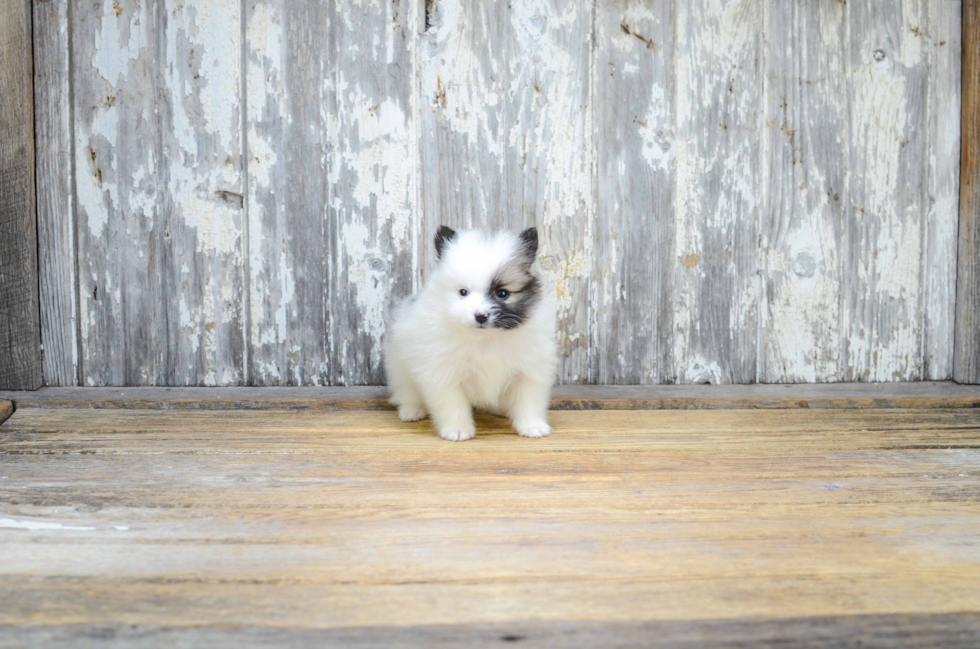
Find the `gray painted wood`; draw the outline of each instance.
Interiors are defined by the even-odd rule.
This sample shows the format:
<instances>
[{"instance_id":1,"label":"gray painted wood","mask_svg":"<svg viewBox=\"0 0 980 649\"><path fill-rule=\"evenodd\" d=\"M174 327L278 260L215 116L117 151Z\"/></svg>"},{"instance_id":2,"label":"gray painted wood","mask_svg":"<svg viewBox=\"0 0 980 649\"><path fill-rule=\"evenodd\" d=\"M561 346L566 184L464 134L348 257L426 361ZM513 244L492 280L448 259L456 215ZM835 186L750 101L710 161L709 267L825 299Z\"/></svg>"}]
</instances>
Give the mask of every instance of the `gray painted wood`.
<instances>
[{"instance_id":1,"label":"gray painted wood","mask_svg":"<svg viewBox=\"0 0 980 649\"><path fill-rule=\"evenodd\" d=\"M468 649L475 646L508 646L520 643L542 649L598 649L640 646L684 648L723 646L735 649L789 645L801 649L861 648L866 649L900 649L904 647L943 647L949 649L972 649L980 643L980 614L967 612L950 614L870 614L837 616L825 615L793 618L757 617L737 619L628 622L610 621L531 621L472 624L354 627L331 629L261 626L169 626L142 624L89 624L9 625L4 630L11 647L42 646L57 649L103 649L123 646L128 649L154 649L160 646L187 648L205 646L233 646L245 649L263 647L316 648L366 648L409 649L421 646L437 649Z\"/></svg>"},{"instance_id":2,"label":"gray painted wood","mask_svg":"<svg viewBox=\"0 0 980 649\"><path fill-rule=\"evenodd\" d=\"M416 55L414 47L421 3L380 0L352 3L337 0L331 5L329 54L332 66L332 154L329 158L330 199L328 216L333 241L332 298L329 307L333 345L330 383L348 385L383 384L382 341L389 304L409 296L417 283L419 244L417 94L415 79Z\"/></svg>"},{"instance_id":3,"label":"gray painted wood","mask_svg":"<svg viewBox=\"0 0 980 649\"><path fill-rule=\"evenodd\" d=\"M962 91L963 95L960 191L960 215L958 235L958 270L957 274L954 379L966 383L980 383L980 3L976 0L965 0L963 6Z\"/></svg>"},{"instance_id":4,"label":"gray painted wood","mask_svg":"<svg viewBox=\"0 0 980 649\"><path fill-rule=\"evenodd\" d=\"M592 102L590 82L592 3L524 2L501 4L444 0L428 3L419 50L422 200L425 212L421 237L427 269L435 256L430 240L440 223L456 227L508 228L516 231L532 225L539 229L539 258L556 298L560 335L560 380L570 382L589 381L589 296L595 238L592 178Z\"/></svg>"},{"instance_id":5,"label":"gray painted wood","mask_svg":"<svg viewBox=\"0 0 980 649\"><path fill-rule=\"evenodd\" d=\"M960 0L889 0L883 3L736 1L721 3L660 1L466 3L461 1L340 3L216 0L205 4L103 2L87 5L37 1L35 10L45 23L37 42L42 306L47 382L94 385L357 385L383 382L382 342L389 305L415 290L431 268L434 227L540 228L542 263L558 302L562 356L560 381L622 384L922 380L952 376L956 262ZM971 286L969 267L959 273L961 286Z\"/></svg>"},{"instance_id":6,"label":"gray painted wood","mask_svg":"<svg viewBox=\"0 0 980 649\"><path fill-rule=\"evenodd\" d=\"M381 345L389 302L412 293L417 273L417 137L414 97L414 37L418 19L414 7L379 0L362 4L330 3L259 2L250 5L247 28L247 86L249 162L249 238L251 381L258 385L376 384L384 382Z\"/></svg>"},{"instance_id":7,"label":"gray painted wood","mask_svg":"<svg viewBox=\"0 0 980 649\"><path fill-rule=\"evenodd\" d=\"M850 171L844 252L844 292L845 380L910 380L922 377L922 237L926 213L926 144L928 133L926 102L928 16L925 3L918 0L889 0L871 3L848 3L850 40L849 45Z\"/></svg>"},{"instance_id":8,"label":"gray painted wood","mask_svg":"<svg viewBox=\"0 0 980 649\"><path fill-rule=\"evenodd\" d=\"M40 298L45 302L40 310L43 348L43 378L46 385L78 385L78 340L76 263L72 155L72 125L70 75L68 0L52 0L47 2L34 2L33 6L37 203Z\"/></svg>"},{"instance_id":9,"label":"gray painted wood","mask_svg":"<svg viewBox=\"0 0 980 649\"><path fill-rule=\"evenodd\" d=\"M840 380L842 253L841 247L847 194L847 4L800 1L771 3L765 35L769 44L766 56L765 122L762 129L766 152L763 161L763 217L760 242L763 284L759 352L761 381L774 383Z\"/></svg>"},{"instance_id":10,"label":"gray painted wood","mask_svg":"<svg viewBox=\"0 0 980 649\"><path fill-rule=\"evenodd\" d=\"M930 0L928 5L929 17L929 32L924 36L929 58L928 97L928 201L923 248L923 368L922 379L944 379L952 376L954 356L956 287L957 221L959 198L959 168L961 92L962 24L962 3L958 0Z\"/></svg>"},{"instance_id":11,"label":"gray painted wood","mask_svg":"<svg viewBox=\"0 0 980 649\"><path fill-rule=\"evenodd\" d=\"M673 201L676 172L675 108L673 75L675 55L673 2L604 1L596 3L595 112L596 134L596 221L599 225L594 246L594 381L603 384L631 383L654 384L674 380L671 358L673 316L671 282L674 266L673 215L669 208Z\"/></svg>"},{"instance_id":12,"label":"gray painted wood","mask_svg":"<svg viewBox=\"0 0 980 649\"><path fill-rule=\"evenodd\" d=\"M200 7L159 1L122 3L108 0L73 11L72 41L78 236L79 256L81 368L84 385L236 384L243 379L241 197L244 190L241 159L240 66L240 25L238 0L216 0Z\"/></svg>"},{"instance_id":13,"label":"gray painted wood","mask_svg":"<svg viewBox=\"0 0 980 649\"><path fill-rule=\"evenodd\" d=\"M40 387L42 381L37 258L37 229L35 191L35 164L33 103L31 6L29 0L11 0L0 5L0 387L10 389L32 389Z\"/></svg>"},{"instance_id":14,"label":"gray painted wood","mask_svg":"<svg viewBox=\"0 0 980 649\"><path fill-rule=\"evenodd\" d=\"M270 1L246 3L246 86L248 166L248 333L250 382L255 385L330 384L331 370L331 271L334 253L328 210L330 203L327 160L332 153L330 133L330 55L327 36L329 9L325 3Z\"/></svg>"},{"instance_id":15,"label":"gray painted wood","mask_svg":"<svg viewBox=\"0 0 980 649\"><path fill-rule=\"evenodd\" d=\"M759 331L760 265L758 250L762 204L761 139L764 89L763 34L758 25L766 5L760 0L741 0L722 4L700 0L675 3L676 23L675 89L677 177L673 204L675 239L674 253L672 359L674 375L679 382L739 383L756 381Z\"/></svg>"}]
</instances>

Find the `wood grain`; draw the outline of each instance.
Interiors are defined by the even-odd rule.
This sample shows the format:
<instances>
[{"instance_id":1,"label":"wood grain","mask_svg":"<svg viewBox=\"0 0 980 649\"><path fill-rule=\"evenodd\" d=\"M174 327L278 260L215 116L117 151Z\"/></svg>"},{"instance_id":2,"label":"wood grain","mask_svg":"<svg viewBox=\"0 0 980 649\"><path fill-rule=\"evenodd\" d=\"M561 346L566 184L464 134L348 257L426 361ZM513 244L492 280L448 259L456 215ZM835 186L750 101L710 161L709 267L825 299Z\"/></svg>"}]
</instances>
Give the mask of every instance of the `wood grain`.
<instances>
[{"instance_id":1,"label":"wood grain","mask_svg":"<svg viewBox=\"0 0 980 649\"><path fill-rule=\"evenodd\" d=\"M676 3L675 108L677 119L677 176L673 207L675 240L673 264L673 373L677 381L691 383L750 383L759 380L757 368L760 285L758 245L760 230L762 172L759 164L763 107L764 72L762 62L764 38L757 23L765 4L760 0L744 0L722 4L699 0Z\"/></svg>"},{"instance_id":2,"label":"wood grain","mask_svg":"<svg viewBox=\"0 0 980 649\"><path fill-rule=\"evenodd\" d=\"M923 231L926 214L927 167L921 163L926 156L928 128L925 91L928 70L925 37L928 32L928 16L925 2L893 0L873 3L848 3L849 29L850 172L844 251L844 291L845 381L913 380L922 376Z\"/></svg>"},{"instance_id":3,"label":"wood grain","mask_svg":"<svg viewBox=\"0 0 980 649\"><path fill-rule=\"evenodd\" d=\"M673 2L644 3L623 1L596 3L595 110L596 132L596 221L603 226L597 231L593 264L594 302L593 381L602 384L654 384L672 381L675 376L670 362L671 342L674 338L671 280L675 261L673 254L673 218L668 208L673 202L676 167L674 67L675 52Z\"/></svg>"},{"instance_id":4,"label":"wood grain","mask_svg":"<svg viewBox=\"0 0 980 649\"><path fill-rule=\"evenodd\" d=\"M955 380L965 383L980 383L980 292L980 4L975 0L964 0L962 19L963 48L962 52L962 127L959 206L960 212L958 242L954 376Z\"/></svg>"},{"instance_id":5,"label":"wood grain","mask_svg":"<svg viewBox=\"0 0 980 649\"><path fill-rule=\"evenodd\" d=\"M320 629L351 639L424 637L439 630L468 636L509 628L517 635L549 637L565 624L571 635L664 629L679 641L726 627L749 643L768 634L830 641L844 633L907 637L973 638L980 599L980 531L975 514L979 498L980 409L613 411L551 413L555 432L547 440L521 440L500 418L478 417L478 438L464 445L440 441L425 422L404 425L393 412L191 411L20 408L0 429L4 476L0 484L0 623L4 637L69 637L102 628L125 635L139 628L150 638L252 635L252 642Z\"/></svg>"},{"instance_id":6,"label":"wood grain","mask_svg":"<svg viewBox=\"0 0 980 649\"><path fill-rule=\"evenodd\" d=\"M929 32L925 39L929 64L928 91L928 109L929 131L927 136L928 170L928 211L926 216L923 246L923 367L921 379L952 378L954 360L956 285L957 218L959 213L959 186L960 112L957 108L961 103L962 3L958 0L928 0Z\"/></svg>"},{"instance_id":7,"label":"wood grain","mask_svg":"<svg viewBox=\"0 0 980 649\"><path fill-rule=\"evenodd\" d=\"M68 0L33 2L35 110L39 273L41 308L41 335L43 346L43 380L46 385L69 386L78 384L78 329L74 194L73 187L72 104L71 100L69 6Z\"/></svg>"},{"instance_id":8,"label":"wood grain","mask_svg":"<svg viewBox=\"0 0 980 649\"><path fill-rule=\"evenodd\" d=\"M912 646L972 649L980 640L980 615L972 613L928 615L911 614L822 616L817 617L615 623L606 621L569 621L553 622L515 621L506 623L360 627L335 629L289 629L251 626L231 628L140 626L134 628L108 624L87 624L48 626L10 626L4 632L12 647L41 645L84 649L109 647L208 646L227 644L239 647L386 647L404 649L422 646L444 649L466 649L476 646L509 646L516 642L547 649L650 646L690 648L720 646L742 649L790 645L804 649L856 648L867 649L889 649Z\"/></svg>"},{"instance_id":9,"label":"wood grain","mask_svg":"<svg viewBox=\"0 0 980 649\"><path fill-rule=\"evenodd\" d=\"M328 37L329 4L310 2L298 3L272 0L246 3L245 29L248 166L248 267L249 271L248 316L248 382L253 385L330 384L332 341L332 305L336 300L330 281L335 251L328 213L330 201L327 160L333 142L328 124L332 115L329 91L332 75Z\"/></svg>"},{"instance_id":10,"label":"wood grain","mask_svg":"<svg viewBox=\"0 0 980 649\"><path fill-rule=\"evenodd\" d=\"M37 221L35 191L35 156L33 106L32 20L29 0L11 0L0 5L0 389L35 389L42 384L42 365L39 312L37 253Z\"/></svg>"},{"instance_id":11,"label":"wood grain","mask_svg":"<svg viewBox=\"0 0 980 649\"><path fill-rule=\"evenodd\" d=\"M354 4L340 0L331 5L330 46L333 75L332 154L329 159L330 205L328 216L334 245L332 299L328 306L331 317L333 348L329 383L341 385L379 385L385 382L382 360L382 342L389 305L412 294L418 279L419 236L418 145L416 63L416 37L421 3L380 0Z\"/></svg>"},{"instance_id":12,"label":"wood grain","mask_svg":"<svg viewBox=\"0 0 980 649\"><path fill-rule=\"evenodd\" d=\"M552 391L551 409L556 410L760 409L897 408L980 408L980 387L949 383L911 382L906 383L852 384L742 385L720 386L690 385L644 386L558 386ZM239 388L46 388L36 391L0 391L0 398L15 402L20 407L43 408L79 408L197 410L390 410L387 389L379 387L339 387Z\"/></svg>"},{"instance_id":13,"label":"wood grain","mask_svg":"<svg viewBox=\"0 0 980 649\"><path fill-rule=\"evenodd\" d=\"M242 192L240 72L241 63L239 1L222 0L200 7L155 0L136 3L106 0L72 11L72 57L75 134L75 178L78 200L78 263L82 382L86 385L231 385L242 381L244 342L242 338Z\"/></svg>"},{"instance_id":14,"label":"wood grain","mask_svg":"<svg viewBox=\"0 0 980 649\"><path fill-rule=\"evenodd\" d=\"M843 374L841 366L842 228L847 202L847 147L848 117L847 5L843 3L817 3L798 1L770 3L767 33L765 124L763 130L768 158L764 162L763 219L762 223L763 307L760 312L760 380L767 382L805 382L839 380Z\"/></svg>"}]
</instances>

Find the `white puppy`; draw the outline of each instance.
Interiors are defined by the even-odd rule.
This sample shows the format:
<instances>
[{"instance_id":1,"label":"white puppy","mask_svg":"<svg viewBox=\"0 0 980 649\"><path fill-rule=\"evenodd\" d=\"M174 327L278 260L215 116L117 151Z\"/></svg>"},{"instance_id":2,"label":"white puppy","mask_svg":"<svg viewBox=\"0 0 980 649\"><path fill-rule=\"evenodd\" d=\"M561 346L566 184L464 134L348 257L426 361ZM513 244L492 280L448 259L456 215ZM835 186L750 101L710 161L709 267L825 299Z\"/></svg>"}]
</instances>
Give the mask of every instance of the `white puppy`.
<instances>
[{"instance_id":1,"label":"white puppy","mask_svg":"<svg viewBox=\"0 0 980 649\"><path fill-rule=\"evenodd\" d=\"M554 307L543 290L540 274L535 265L538 244L536 231L533 227L516 236L509 232L490 234L477 231L456 232L442 225L434 238L438 264L424 288L395 310L386 343L385 358L392 403L398 406L402 421L417 421L430 414L442 439L460 441L474 438L473 408L509 417L518 433L526 437L543 437L550 433L547 416L551 386L555 379L557 366Z\"/></svg>"}]
</instances>

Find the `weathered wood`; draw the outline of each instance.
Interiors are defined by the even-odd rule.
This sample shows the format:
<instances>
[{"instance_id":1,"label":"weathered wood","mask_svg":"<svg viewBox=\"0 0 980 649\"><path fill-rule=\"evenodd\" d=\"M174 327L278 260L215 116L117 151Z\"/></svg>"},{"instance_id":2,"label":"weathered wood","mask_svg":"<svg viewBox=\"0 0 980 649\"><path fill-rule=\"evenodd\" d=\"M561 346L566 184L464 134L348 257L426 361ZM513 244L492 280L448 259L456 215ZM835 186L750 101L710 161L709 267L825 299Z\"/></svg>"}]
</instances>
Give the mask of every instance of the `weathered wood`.
<instances>
[{"instance_id":1,"label":"weathered wood","mask_svg":"<svg viewBox=\"0 0 980 649\"><path fill-rule=\"evenodd\" d=\"M419 81L421 88L421 188L425 214L419 242L427 268L435 258L431 240L438 225L518 230L531 225L538 226L541 264L555 293L559 324L560 360L559 379L564 382L589 381L589 296L595 234L592 177L592 100L590 81L592 3L522 2L502 4L442 0L427 3L419 56Z\"/></svg>"},{"instance_id":2,"label":"weathered wood","mask_svg":"<svg viewBox=\"0 0 980 649\"><path fill-rule=\"evenodd\" d=\"M845 408L980 408L980 387L931 382L893 383L873 384L730 385L596 386L568 385L555 387L550 408L556 410L728 409ZM245 410L389 410L387 389L379 387L300 387L292 388L50 388L27 392L0 392L0 398L15 402L19 407L42 408Z\"/></svg>"},{"instance_id":3,"label":"weathered wood","mask_svg":"<svg viewBox=\"0 0 980 649\"><path fill-rule=\"evenodd\" d=\"M562 351L561 382L615 383L947 380L952 375L956 213L960 38L960 0L890 0L884 3L730 2L512 2L331 3L221 0L201 6L160 0L74 5L60 0L36 3L40 196L41 304L47 383L98 385L351 385L383 382L381 347L388 306L417 288L432 264L431 234L438 223L489 228L539 226L542 263L557 300ZM974 362L969 325L961 327L959 364ZM971 252L961 255L960 292L972 284ZM967 218L961 222L964 250L975 240ZM973 323L968 294L958 318ZM72 166L78 203L72 207Z\"/></svg>"},{"instance_id":4,"label":"weathered wood","mask_svg":"<svg viewBox=\"0 0 980 649\"><path fill-rule=\"evenodd\" d=\"M42 385L42 365L38 295L37 241L37 220L35 195L32 28L30 0L10 0L0 5L0 389L34 389Z\"/></svg>"},{"instance_id":5,"label":"weathered wood","mask_svg":"<svg viewBox=\"0 0 980 649\"><path fill-rule=\"evenodd\" d=\"M415 174L417 153L413 91L415 8L379 1L362 4L270 1L250 4L247 24L249 163L249 229L251 382L258 385L383 384L381 345L388 303L411 292L416 280L417 231Z\"/></svg>"},{"instance_id":6,"label":"weathered wood","mask_svg":"<svg viewBox=\"0 0 980 649\"><path fill-rule=\"evenodd\" d=\"M674 60L675 56L673 2L602 1L596 4L596 58L593 71L596 139L596 223L602 225L596 231L593 260L594 304L593 381L602 384L630 383L653 384L666 382L674 378L670 358L671 342L674 338L671 278L674 265L673 220L669 207L673 201L675 174Z\"/></svg>"},{"instance_id":7,"label":"weathered wood","mask_svg":"<svg viewBox=\"0 0 980 649\"><path fill-rule=\"evenodd\" d=\"M961 87L962 8L960 0L928 0L929 28L923 39L929 63L929 73L927 78L929 131L927 143L928 199L923 246L923 372L919 378L930 380L944 380L952 378L954 357L954 336L957 266L956 262L959 185L959 160Z\"/></svg>"},{"instance_id":8,"label":"weathered wood","mask_svg":"<svg viewBox=\"0 0 980 649\"><path fill-rule=\"evenodd\" d=\"M328 218L329 195L326 160L330 153L330 104L326 89L331 77L327 36L329 8L325 3L268 1L246 3L246 86L248 161L248 210L249 328L249 383L256 385L330 384L332 296L330 274L335 253Z\"/></svg>"},{"instance_id":9,"label":"weathered wood","mask_svg":"<svg viewBox=\"0 0 980 649\"><path fill-rule=\"evenodd\" d=\"M13 413L14 409L14 404L10 401L0 400L0 425Z\"/></svg>"},{"instance_id":10,"label":"weathered wood","mask_svg":"<svg viewBox=\"0 0 980 649\"><path fill-rule=\"evenodd\" d=\"M491 624L459 624L361 627L334 629L308 629L250 626L231 628L96 624L68 624L53 626L14 625L3 627L3 634L12 647L29 646L70 647L80 649L118 647L154 649L159 646L314 647L334 648L361 647L460 649L521 643L543 649L594 649L645 646L694 648L723 646L735 649L781 646L791 646L803 649L896 649L908 647L933 647L973 649L980 643L980 616L976 612L932 615L916 614L819 616L815 617L633 622L591 621L540 622L523 620Z\"/></svg>"},{"instance_id":11,"label":"weathered wood","mask_svg":"<svg viewBox=\"0 0 980 649\"><path fill-rule=\"evenodd\" d=\"M416 61L415 43L422 3L377 0L356 4L338 0L331 4L329 44L332 70L330 93L332 98L332 154L329 158L330 203L327 215L333 240L332 301L328 306L333 344L330 383L344 385L383 385L382 340L389 305L411 294L417 283L420 205L418 189L418 147Z\"/></svg>"},{"instance_id":12,"label":"weathered wood","mask_svg":"<svg viewBox=\"0 0 980 649\"><path fill-rule=\"evenodd\" d=\"M85 385L235 385L243 380L242 275L242 192L240 72L241 65L240 4L237 0L220 0L200 7L155 0L134 3L107 0L72 11L72 49L80 298L81 374Z\"/></svg>"},{"instance_id":13,"label":"weathered wood","mask_svg":"<svg viewBox=\"0 0 980 649\"><path fill-rule=\"evenodd\" d=\"M980 409L582 412L552 414L555 431L548 440L522 440L498 418L479 417L480 435L462 446L438 440L425 422L404 424L391 412L203 412L19 408L0 431L0 625L68 632L75 625L160 629L216 630L359 629L454 625L466 628L571 624L623 625L701 623L795 619L782 633L810 638L875 640L861 622L833 622L841 616L873 616L884 634L950 633L951 626L970 639L980 600L980 522L977 518Z\"/></svg>"},{"instance_id":14,"label":"weathered wood","mask_svg":"<svg viewBox=\"0 0 980 649\"><path fill-rule=\"evenodd\" d=\"M721 4L701 0L675 3L676 21L675 89L677 178L673 206L675 239L673 264L673 374L677 381L693 383L742 383L758 381L757 365L760 286L758 246L762 183L760 133L763 127L763 32L758 28L764 5L762 0L743 0Z\"/></svg>"},{"instance_id":15,"label":"weathered wood","mask_svg":"<svg viewBox=\"0 0 980 649\"><path fill-rule=\"evenodd\" d=\"M844 291L845 381L913 380L922 377L923 230L927 212L926 195L928 174L926 164L928 128L925 85L928 75L925 39L929 28L925 3L918 0L888 0L874 3L848 3L849 22L850 174L844 248Z\"/></svg>"},{"instance_id":16,"label":"weathered wood","mask_svg":"<svg viewBox=\"0 0 980 649\"><path fill-rule=\"evenodd\" d=\"M769 3L767 26L766 82L762 202L764 206L761 237L763 304L760 314L760 380L767 382L806 382L839 380L842 375L840 317L842 284L841 267L842 226L847 203L848 61L846 55L847 4L800 1Z\"/></svg>"},{"instance_id":17,"label":"weathered wood","mask_svg":"<svg viewBox=\"0 0 980 649\"><path fill-rule=\"evenodd\" d=\"M38 238L41 332L43 348L43 380L46 385L67 386L78 384L78 349L77 292L73 179L72 116L68 0L33 2L34 45L34 67Z\"/></svg>"},{"instance_id":18,"label":"weathered wood","mask_svg":"<svg viewBox=\"0 0 980 649\"><path fill-rule=\"evenodd\" d=\"M980 4L975 0L963 0L962 43L962 126L959 207L958 262L956 302L954 379L964 383L980 383Z\"/></svg>"}]
</instances>

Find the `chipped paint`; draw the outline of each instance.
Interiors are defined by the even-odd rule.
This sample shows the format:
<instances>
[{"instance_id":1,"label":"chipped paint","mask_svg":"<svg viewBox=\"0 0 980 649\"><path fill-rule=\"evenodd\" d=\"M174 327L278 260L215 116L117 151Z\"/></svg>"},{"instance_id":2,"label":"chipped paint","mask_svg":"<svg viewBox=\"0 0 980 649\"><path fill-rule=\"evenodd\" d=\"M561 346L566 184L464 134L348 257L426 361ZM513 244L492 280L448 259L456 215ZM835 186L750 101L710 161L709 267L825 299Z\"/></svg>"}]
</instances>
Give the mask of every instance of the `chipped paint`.
<instances>
[{"instance_id":1,"label":"chipped paint","mask_svg":"<svg viewBox=\"0 0 980 649\"><path fill-rule=\"evenodd\" d=\"M688 382L946 379L950 376L956 245L959 40L958 2L897 0L870 8L854 2L785 7L763 0L596 4L522 0L499 10L451 0L437 2L424 31L418 13L424 4L373 2L302 6L279 0L240 2L103 2L76 9L72 78L79 293L78 335L82 384L132 383L240 384L246 362L255 383L300 384L379 382L387 308L422 280L435 224L540 229L541 258L561 323L562 381ZM794 35L776 37L788 20L797 21Z\"/></svg>"}]
</instances>

